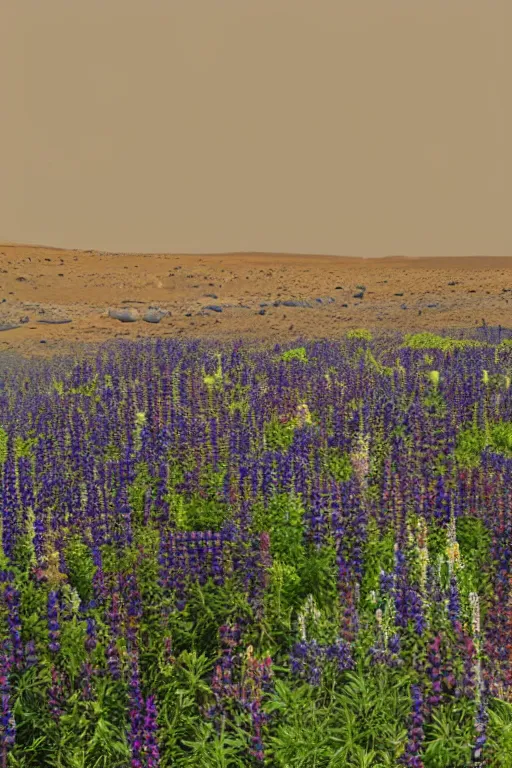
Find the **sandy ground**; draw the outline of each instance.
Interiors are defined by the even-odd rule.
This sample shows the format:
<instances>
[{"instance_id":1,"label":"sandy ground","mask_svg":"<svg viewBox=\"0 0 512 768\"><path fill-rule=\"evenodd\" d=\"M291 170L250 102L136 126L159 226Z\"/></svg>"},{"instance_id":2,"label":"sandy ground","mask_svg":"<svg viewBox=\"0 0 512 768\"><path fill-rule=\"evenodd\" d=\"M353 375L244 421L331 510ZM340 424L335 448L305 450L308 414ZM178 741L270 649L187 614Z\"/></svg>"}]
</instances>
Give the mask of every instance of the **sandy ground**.
<instances>
[{"instance_id":1,"label":"sandy ground","mask_svg":"<svg viewBox=\"0 0 512 768\"><path fill-rule=\"evenodd\" d=\"M512 259L491 257L412 259L397 257L378 259L272 254L208 254L202 255L118 254L5 244L0 246L0 324L19 326L0 332L0 353L11 350L24 355L50 355L71 352L84 344L99 343L115 338L134 339L149 336L176 337L246 338L287 341L301 336L334 338L355 327L418 330L476 326L483 323L512 327ZM141 316L137 322L123 323L108 316L108 309L135 307ZM144 323L142 316L149 307L158 307L170 313L157 324ZM273 306L273 301L308 300L310 307ZM68 324L48 324L41 320L70 319ZM354 298L359 286L366 286L363 299ZM211 304L223 307L221 312L204 309Z\"/></svg>"}]
</instances>

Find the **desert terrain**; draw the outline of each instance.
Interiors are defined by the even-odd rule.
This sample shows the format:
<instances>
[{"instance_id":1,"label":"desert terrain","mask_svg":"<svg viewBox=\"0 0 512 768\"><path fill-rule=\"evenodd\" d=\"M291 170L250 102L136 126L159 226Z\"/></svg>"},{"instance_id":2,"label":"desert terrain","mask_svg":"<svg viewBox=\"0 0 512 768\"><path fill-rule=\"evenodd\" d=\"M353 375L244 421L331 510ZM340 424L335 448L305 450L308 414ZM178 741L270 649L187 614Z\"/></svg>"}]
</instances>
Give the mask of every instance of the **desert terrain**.
<instances>
[{"instance_id":1,"label":"desert terrain","mask_svg":"<svg viewBox=\"0 0 512 768\"><path fill-rule=\"evenodd\" d=\"M189 255L171 254L125 254L6 244L0 246L0 350L27 355L55 355L116 338L134 339L149 336L176 337L246 338L286 341L304 336L334 338L355 327L425 330L481 325L512 326L512 258L473 257L469 258L409 258L397 256L383 259L251 253ZM139 318L134 322L123 322L108 315L110 310L135 309ZM166 313L158 323L144 322L143 315L152 307ZM288 306L282 303L295 301L304 306Z\"/></svg>"}]
</instances>

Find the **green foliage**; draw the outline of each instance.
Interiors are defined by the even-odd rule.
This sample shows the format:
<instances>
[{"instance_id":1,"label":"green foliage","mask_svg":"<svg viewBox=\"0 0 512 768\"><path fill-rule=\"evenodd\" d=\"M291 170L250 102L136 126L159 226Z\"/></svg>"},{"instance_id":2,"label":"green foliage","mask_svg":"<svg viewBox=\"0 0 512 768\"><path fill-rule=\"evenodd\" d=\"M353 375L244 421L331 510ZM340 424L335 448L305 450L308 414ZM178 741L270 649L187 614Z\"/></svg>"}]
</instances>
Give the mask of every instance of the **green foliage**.
<instances>
[{"instance_id":1,"label":"green foliage","mask_svg":"<svg viewBox=\"0 0 512 768\"><path fill-rule=\"evenodd\" d=\"M270 532L271 548L272 555L279 559L282 563L295 566L303 561L305 557L303 539L304 532L303 521L304 509L300 499L293 494L282 493L274 496L270 499L266 508L260 504L253 511L254 522L257 530Z\"/></svg>"},{"instance_id":2,"label":"green foliage","mask_svg":"<svg viewBox=\"0 0 512 768\"><path fill-rule=\"evenodd\" d=\"M81 600L87 602L92 599L93 591L93 578L96 571L96 566L94 565L90 549L82 540L79 536L73 536L70 540L66 548L65 554L68 573L69 584L75 588Z\"/></svg>"},{"instance_id":3,"label":"green foliage","mask_svg":"<svg viewBox=\"0 0 512 768\"><path fill-rule=\"evenodd\" d=\"M362 329L352 329L346 332L346 339L358 339L362 340L371 341L373 337L371 332L369 330L360 328Z\"/></svg>"},{"instance_id":4,"label":"green foliage","mask_svg":"<svg viewBox=\"0 0 512 768\"><path fill-rule=\"evenodd\" d=\"M365 362L369 369L373 369L379 374L383 374L389 376L393 375L393 367L383 365L375 358L373 354L368 347L365 352Z\"/></svg>"},{"instance_id":5,"label":"green foliage","mask_svg":"<svg viewBox=\"0 0 512 768\"><path fill-rule=\"evenodd\" d=\"M292 445L295 430L295 426L292 420L282 424L277 417L273 417L270 421L265 424L263 437L265 448L272 450L277 450L286 451Z\"/></svg>"},{"instance_id":6,"label":"green foliage","mask_svg":"<svg viewBox=\"0 0 512 768\"><path fill-rule=\"evenodd\" d=\"M367 538L363 550L364 574L361 586L361 598L363 602L366 599L372 590L378 591L379 587L379 577L381 571L391 572L394 564L394 537L392 533L388 532L382 536L375 520L371 519L368 524L367 529Z\"/></svg>"},{"instance_id":7,"label":"green foliage","mask_svg":"<svg viewBox=\"0 0 512 768\"><path fill-rule=\"evenodd\" d=\"M421 332L423 333L411 334L406 335L403 347L417 350L434 349L438 349L445 352L450 352L459 349L464 349L480 347L485 343L471 340L460 340L444 337L428 332Z\"/></svg>"},{"instance_id":8,"label":"green foliage","mask_svg":"<svg viewBox=\"0 0 512 768\"><path fill-rule=\"evenodd\" d=\"M512 457L512 422L498 422L489 426L489 430L484 430L475 425L469 427L460 431L458 435L454 454L457 461L461 466L468 467L473 467L479 465L481 452L487 447L492 451L496 453L500 453L509 458Z\"/></svg>"},{"instance_id":9,"label":"green foliage","mask_svg":"<svg viewBox=\"0 0 512 768\"><path fill-rule=\"evenodd\" d=\"M353 474L353 468L351 462L350 455L338 448L333 448L326 451L325 465L328 472L337 482L347 482Z\"/></svg>"},{"instance_id":10,"label":"green foliage","mask_svg":"<svg viewBox=\"0 0 512 768\"><path fill-rule=\"evenodd\" d=\"M281 356L281 360L288 362L292 360L298 360L304 363L308 363L308 359L305 347L298 347L285 351Z\"/></svg>"}]
</instances>

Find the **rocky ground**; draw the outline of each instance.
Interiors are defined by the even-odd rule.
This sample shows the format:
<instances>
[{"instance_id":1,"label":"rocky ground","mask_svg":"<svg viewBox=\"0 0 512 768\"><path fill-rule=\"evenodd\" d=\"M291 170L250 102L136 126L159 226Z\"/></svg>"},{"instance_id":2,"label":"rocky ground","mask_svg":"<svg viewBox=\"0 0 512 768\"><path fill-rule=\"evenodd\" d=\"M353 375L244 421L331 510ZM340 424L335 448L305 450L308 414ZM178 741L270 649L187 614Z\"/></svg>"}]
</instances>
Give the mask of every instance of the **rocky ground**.
<instances>
[{"instance_id":1,"label":"rocky ground","mask_svg":"<svg viewBox=\"0 0 512 768\"><path fill-rule=\"evenodd\" d=\"M210 255L118 254L28 246L0 245L0 352L12 351L26 355L50 355L73 351L114 338L134 339L147 336L232 338L237 337L285 341L304 336L312 338L335 337L354 327L430 330L453 327L469 327L482 324L512 326L512 259L491 257L414 259L398 257L377 259L269 254L214 254ZM115 317L120 313L136 319L125 323Z\"/></svg>"}]
</instances>

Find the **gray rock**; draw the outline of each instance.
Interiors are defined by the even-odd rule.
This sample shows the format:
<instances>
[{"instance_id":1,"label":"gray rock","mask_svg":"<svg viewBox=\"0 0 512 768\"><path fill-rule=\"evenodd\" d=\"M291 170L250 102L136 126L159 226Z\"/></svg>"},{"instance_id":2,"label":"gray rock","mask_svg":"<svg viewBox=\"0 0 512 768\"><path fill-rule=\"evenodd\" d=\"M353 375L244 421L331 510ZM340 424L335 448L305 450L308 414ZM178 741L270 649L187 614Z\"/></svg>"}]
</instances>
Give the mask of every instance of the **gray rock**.
<instances>
[{"instance_id":1,"label":"gray rock","mask_svg":"<svg viewBox=\"0 0 512 768\"><path fill-rule=\"evenodd\" d=\"M288 307L295 307L310 308L311 304L308 302L304 300L287 300L282 302L282 305Z\"/></svg>"},{"instance_id":2,"label":"gray rock","mask_svg":"<svg viewBox=\"0 0 512 768\"><path fill-rule=\"evenodd\" d=\"M161 311L157 309L152 309L145 313L142 319L146 322L151 323L159 323L162 319L162 318L166 316L167 312Z\"/></svg>"},{"instance_id":3,"label":"gray rock","mask_svg":"<svg viewBox=\"0 0 512 768\"><path fill-rule=\"evenodd\" d=\"M73 319L40 319L42 320L37 320L38 323L43 324L64 324L71 323Z\"/></svg>"},{"instance_id":4,"label":"gray rock","mask_svg":"<svg viewBox=\"0 0 512 768\"><path fill-rule=\"evenodd\" d=\"M217 299L218 297L217 295L212 293L207 293L209 294L205 294L205 297L214 298L212 299Z\"/></svg>"},{"instance_id":5,"label":"gray rock","mask_svg":"<svg viewBox=\"0 0 512 768\"><path fill-rule=\"evenodd\" d=\"M139 318L139 314L137 310L128 308L126 309L110 309L108 314L111 318L116 319L122 322L136 322Z\"/></svg>"},{"instance_id":6,"label":"gray rock","mask_svg":"<svg viewBox=\"0 0 512 768\"><path fill-rule=\"evenodd\" d=\"M223 308L221 306L217 305L209 305L204 308L216 312L222 312L223 310Z\"/></svg>"},{"instance_id":7,"label":"gray rock","mask_svg":"<svg viewBox=\"0 0 512 768\"><path fill-rule=\"evenodd\" d=\"M19 324L0 324L0 331L9 331L7 330L15 329L21 327Z\"/></svg>"},{"instance_id":8,"label":"gray rock","mask_svg":"<svg viewBox=\"0 0 512 768\"><path fill-rule=\"evenodd\" d=\"M265 309L261 309L256 313L260 315L264 315L266 314L266 310Z\"/></svg>"}]
</instances>

